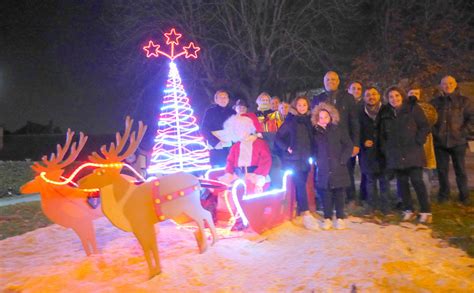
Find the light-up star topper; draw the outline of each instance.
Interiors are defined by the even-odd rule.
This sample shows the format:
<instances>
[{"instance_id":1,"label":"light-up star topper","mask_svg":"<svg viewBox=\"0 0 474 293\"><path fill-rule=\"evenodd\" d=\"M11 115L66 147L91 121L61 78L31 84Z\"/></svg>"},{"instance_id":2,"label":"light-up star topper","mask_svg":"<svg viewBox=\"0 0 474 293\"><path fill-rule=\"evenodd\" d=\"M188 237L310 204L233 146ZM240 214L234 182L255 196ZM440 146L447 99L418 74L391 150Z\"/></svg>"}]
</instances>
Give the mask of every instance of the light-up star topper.
<instances>
[{"instance_id":1,"label":"light-up star topper","mask_svg":"<svg viewBox=\"0 0 474 293\"><path fill-rule=\"evenodd\" d=\"M177 66L174 62L175 59L183 55L187 58L197 58L197 53L200 49L191 42L186 46L182 47L181 52L175 54L175 46L179 46L179 40L182 35L177 33L175 29L171 29L171 31L164 34L166 38L166 44L171 47L170 53L163 52L158 44L150 40L148 45L143 47L148 58L162 55L170 59L170 69L163 99L161 104L160 115L158 123L158 130L155 139L155 144L153 149L150 167L147 170L149 174L170 174L178 172L191 172L203 170L207 170L210 166L209 159L209 152L206 144L203 138L199 133L199 129L182 82Z\"/></svg>"},{"instance_id":2,"label":"light-up star topper","mask_svg":"<svg viewBox=\"0 0 474 293\"><path fill-rule=\"evenodd\" d=\"M200 48L196 46L192 41L186 46L182 47L182 51L176 54L175 51L175 46L179 46L179 40L182 36L182 34L176 32L174 28L169 32L164 34L166 38L166 44L171 46L171 50L169 54L161 50L160 49L160 45L156 44L151 40L147 43L149 44L143 47L146 52L146 57L150 58L153 57L158 57L162 55L168 58L172 61L180 56L185 55L185 58L192 58L197 59L197 54L200 50Z\"/></svg>"}]
</instances>

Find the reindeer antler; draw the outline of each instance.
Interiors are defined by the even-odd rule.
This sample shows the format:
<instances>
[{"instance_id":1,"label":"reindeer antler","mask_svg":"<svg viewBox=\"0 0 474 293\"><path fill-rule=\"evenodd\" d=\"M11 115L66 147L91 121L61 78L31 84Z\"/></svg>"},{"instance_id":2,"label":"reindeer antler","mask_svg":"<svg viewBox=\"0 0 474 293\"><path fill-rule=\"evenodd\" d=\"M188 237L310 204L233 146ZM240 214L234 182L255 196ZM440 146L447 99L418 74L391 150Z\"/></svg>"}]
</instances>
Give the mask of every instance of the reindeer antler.
<instances>
[{"instance_id":1,"label":"reindeer antler","mask_svg":"<svg viewBox=\"0 0 474 293\"><path fill-rule=\"evenodd\" d=\"M90 161L96 163L116 163L122 161L135 152L139 145L147 129L147 125L144 125L142 121L139 121L138 132L133 131L130 135L133 121L128 115L125 122L125 128L123 136L118 132L116 134L116 145L113 143L111 143L108 151L105 144L100 149L102 156L100 156L97 152L93 152L91 156L89 156ZM124 153L120 155L120 153L123 149L128 140L129 143L128 147Z\"/></svg>"},{"instance_id":2,"label":"reindeer antler","mask_svg":"<svg viewBox=\"0 0 474 293\"><path fill-rule=\"evenodd\" d=\"M66 140L64 146L57 144L57 149L56 153L51 153L49 160L46 155L42 157L42 161L45 166L41 165L37 161L32 167L33 170L39 173L45 171L53 169L63 169L74 161L77 157L87 141L88 137L84 135L84 133L80 132L79 143L74 142L71 147L71 143L74 136L75 132L68 129L66 136ZM64 156L70 148L71 148L69 155L67 159L63 161Z\"/></svg>"}]
</instances>

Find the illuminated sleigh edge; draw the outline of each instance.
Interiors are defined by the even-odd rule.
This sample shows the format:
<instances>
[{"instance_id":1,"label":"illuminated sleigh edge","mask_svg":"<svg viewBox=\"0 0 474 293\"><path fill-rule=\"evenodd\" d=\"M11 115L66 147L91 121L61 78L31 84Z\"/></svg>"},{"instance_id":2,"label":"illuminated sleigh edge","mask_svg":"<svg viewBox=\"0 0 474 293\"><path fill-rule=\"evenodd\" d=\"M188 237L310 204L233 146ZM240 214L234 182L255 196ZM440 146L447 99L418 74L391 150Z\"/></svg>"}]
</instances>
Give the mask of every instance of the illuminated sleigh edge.
<instances>
[{"instance_id":1,"label":"illuminated sleigh edge","mask_svg":"<svg viewBox=\"0 0 474 293\"><path fill-rule=\"evenodd\" d=\"M295 205L295 195L291 177L292 171L286 170L282 177L282 188L269 190L258 194L247 194L247 185L245 181L241 179L234 181L233 184L226 189L222 188L218 191L223 191L220 195L214 194L218 197L217 220L234 221L233 217L240 217L245 226L249 225L254 231L260 234L267 230L271 229L293 218L293 213ZM205 179L219 182L217 179L225 173L223 168L209 169L205 175ZM227 208L229 197L230 198L231 212ZM221 186L227 186L224 182Z\"/></svg>"}]
</instances>

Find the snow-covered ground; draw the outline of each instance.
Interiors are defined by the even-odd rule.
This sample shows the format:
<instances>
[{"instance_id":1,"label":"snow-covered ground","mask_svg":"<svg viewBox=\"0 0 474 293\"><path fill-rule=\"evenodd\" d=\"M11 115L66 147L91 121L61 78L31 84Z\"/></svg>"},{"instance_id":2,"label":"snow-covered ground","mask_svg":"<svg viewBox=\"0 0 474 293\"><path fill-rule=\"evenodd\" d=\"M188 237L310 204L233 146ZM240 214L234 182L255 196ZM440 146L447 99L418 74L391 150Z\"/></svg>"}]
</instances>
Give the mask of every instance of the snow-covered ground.
<instances>
[{"instance_id":1,"label":"snow-covered ground","mask_svg":"<svg viewBox=\"0 0 474 293\"><path fill-rule=\"evenodd\" d=\"M193 234L166 221L157 226L162 270L161 275L147 281L148 271L140 246L131 233L121 232L110 224L105 217L96 221L98 241L102 254L89 257L84 256L79 240L73 232L54 225L0 241L0 289L4 292L50 292L54 291L77 292L161 292L165 291L194 292L199 291L212 292L319 291L349 292L354 287L364 292L397 291L447 291L474 292L474 259L470 258L461 250L447 246L439 240L431 238L428 228L409 224L384 226L363 222L357 218L350 218L348 222L349 230L316 232L308 231L289 222L263 235L247 233L239 237L221 239L204 254L199 254Z\"/></svg>"}]
</instances>

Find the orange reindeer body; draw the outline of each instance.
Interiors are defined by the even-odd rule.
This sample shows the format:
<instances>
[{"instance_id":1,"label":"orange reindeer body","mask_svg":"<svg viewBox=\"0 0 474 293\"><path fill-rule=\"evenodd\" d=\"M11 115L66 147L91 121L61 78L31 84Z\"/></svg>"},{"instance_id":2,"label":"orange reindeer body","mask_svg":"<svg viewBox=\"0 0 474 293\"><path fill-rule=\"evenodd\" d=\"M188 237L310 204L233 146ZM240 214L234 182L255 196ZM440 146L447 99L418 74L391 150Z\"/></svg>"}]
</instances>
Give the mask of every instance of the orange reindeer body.
<instances>
[{"instance_id":1,"label":"orange reindeer body","mask_svg":"<svg viewBox=\"0 0 474 293\"><path fill-rule=\"evenodd\" d=\"M167 219L173 219L179 222L183 217L193 219L197 224L199 229L194 233L201 253L207 249L207 241L204 229L205 221L209 225L213 238L212 244L217 238L211 214L200 205L200 187L198 179L193 175L182 173L167 175L154 180L141 183L134 182L127 176L120 173L123 165L119 163L136 150L146 130L146 126L140 121L137 136L134 132L130 133L133 121L127 116L125 132L123 136L116 134L117 144L112 143L108 151L104 145L101 149L102 157L95 153L89 158L95 163L104 165L79 181L80 188L100 188L102 210L106 217L117 227L125 231L133 232L142 247L148 265L150 278L161 272L154 225L158 222ZM123 148L130 135L130 139L128 148L123 154L119 155Z\"/></svg>"},{"instance_id":2,"label":"orange reindeer body","mask_svg":"<svg viewBox=\"0 0 474 293\"><path fill-rule=\"evenodd\" d=\"M88 193L67 185L55 185L44 180L41 175L52 181L61 182L61 176L64 172L63 168L73 162L88 139L82 133L80 134L79 145L76 150L76 142L73 143L69 157L65 161L61 161L69 148L75 132L68 130L66 142L64 147L58 146L57 154L52 154L49 160L44 156L42 160L46 166L35 163L32 167L38 174L34 179L22 186L20 190L22 194L40 193L42 210L48 219L57 224L64 227L73 229L80 239L86 254L98 253L94 226L93 221L101 216L100 210L94 210L88 205L86 200Z\"/></svg>"},{"instance_id":3,"label":"orange reindeer body","mask_svg":"<svg viewBox=\"0 0 474 293\"><path fill-rule=\"evenodd\" d=\"M81 191L76 188L68 186L56 186L48 184L42 188L40 193L41 199L41 206L44 214L53 222L67 228L77 229L78 223L79 220L83 223L79 225L84 225L89 223L88 219L93 220L99 218L101 214L100 210L92 209L89 205L86 200L88 193Z\"/></svg>"}]
</instances>

